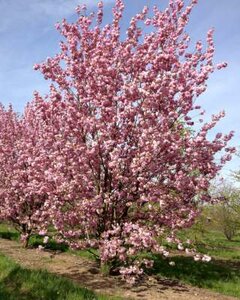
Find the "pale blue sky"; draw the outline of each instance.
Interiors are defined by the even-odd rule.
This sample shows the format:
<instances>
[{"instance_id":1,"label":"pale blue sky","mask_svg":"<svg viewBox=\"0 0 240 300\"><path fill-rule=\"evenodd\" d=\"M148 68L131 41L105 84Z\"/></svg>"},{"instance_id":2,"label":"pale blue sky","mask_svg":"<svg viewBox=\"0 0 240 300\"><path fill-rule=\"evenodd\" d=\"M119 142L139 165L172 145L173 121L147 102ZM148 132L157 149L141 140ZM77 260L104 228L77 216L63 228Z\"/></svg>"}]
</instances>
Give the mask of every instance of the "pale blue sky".
<instances>
[{"instance_id":1,"label":"pale blue sky","mask_svg":"<svg viewBox=\"0 0 240 300\"><path fill-rule=\"evenodd\" d=\"M11 102L17 111L22 112L25 104L32 98L33 91L37 90L42 93L47 92L48 85L39 72L33 71L32 67L34 63L43 61L46 57L55 54L58 50L58 43L60 37L53 25L64 17L72 21L75 16L75 8L77 4L86 3L90 9L95 9L98 1L92 0L79 1L75 0L0 0L0 101L5 105ZM240 146L240 103L239 99L240 91L240 0L199 0L199 4L195 8L192 14L188 29L193 42L199 39L204 40L209 27L215 27L216 62L227 61L229 65L227 69L215 73L208 82L208 90L198 101L206 109L208 117L212 114L224 109L226 113L225 119L219 124L214 132L235 130L235 137L231 144L235 146ZM130 17L141 10L144 5L152 6L157 5L163 9L166 5L168 0L135 0L125 0L126 9L122 26L126 28ZM230 170L240 168L240 161L237 157L224 167L223 175L228 176ZM110 0L105 1L105 19L108 23L111 19L111 8L114 1Z\"/></svg>"}]
</instances>

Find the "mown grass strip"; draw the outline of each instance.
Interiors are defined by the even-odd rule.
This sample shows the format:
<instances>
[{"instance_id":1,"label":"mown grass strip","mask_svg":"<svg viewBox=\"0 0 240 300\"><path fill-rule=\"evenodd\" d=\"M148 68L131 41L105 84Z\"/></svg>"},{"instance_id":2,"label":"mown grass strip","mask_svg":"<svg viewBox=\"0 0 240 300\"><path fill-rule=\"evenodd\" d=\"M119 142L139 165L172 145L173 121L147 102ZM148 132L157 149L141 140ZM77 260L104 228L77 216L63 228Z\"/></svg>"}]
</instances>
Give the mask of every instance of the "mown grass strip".
<instances>
[{"instance_id":1,"label":"mown grass strip","mask_svg":"<svg viewBox=\"0 0 240 300\"><path fill-rule=\"evenodd\" d=\"M5 300L80 300L84 299L93 300L97 299L102 300L117 300L118 298L95 294L94 292L86 288L78 286L69 280L59 276L55 275L43 270L32 270L24 268L20 266L4 255L0 254L0 299Z\"/></svg>"}]
</instances>

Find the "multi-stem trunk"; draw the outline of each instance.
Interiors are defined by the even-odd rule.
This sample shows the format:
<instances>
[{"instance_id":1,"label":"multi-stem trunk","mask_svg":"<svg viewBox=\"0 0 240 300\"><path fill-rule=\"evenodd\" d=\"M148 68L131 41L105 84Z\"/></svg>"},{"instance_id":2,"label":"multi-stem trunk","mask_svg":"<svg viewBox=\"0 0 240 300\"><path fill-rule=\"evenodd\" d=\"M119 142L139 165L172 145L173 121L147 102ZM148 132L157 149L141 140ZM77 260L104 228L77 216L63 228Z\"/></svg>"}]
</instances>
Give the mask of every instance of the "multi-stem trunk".
<instances>
[{"instance_id":1,"label":"multi-stem trunk","mask_svg":"<svg viewBox=\"0 0 240 300\"><path fill-rule=\"evenodd\" d=\"M28 228L27 224L22 224L22 232L21 236L22 244L24 248L28 248L29 244L29 242L31 235L31 229Z\"/></svg>"},{"instance_id":2,"label":"multi-stem trunk","mask_svg":"<svg viewBox=\"0 0 240 300\"><path fill-rule=\"evenodd\" d=\"M30 235L27 235L24 239L22 243L24 248L28 248L29 244Z\"/></svg>"}]
</instances>

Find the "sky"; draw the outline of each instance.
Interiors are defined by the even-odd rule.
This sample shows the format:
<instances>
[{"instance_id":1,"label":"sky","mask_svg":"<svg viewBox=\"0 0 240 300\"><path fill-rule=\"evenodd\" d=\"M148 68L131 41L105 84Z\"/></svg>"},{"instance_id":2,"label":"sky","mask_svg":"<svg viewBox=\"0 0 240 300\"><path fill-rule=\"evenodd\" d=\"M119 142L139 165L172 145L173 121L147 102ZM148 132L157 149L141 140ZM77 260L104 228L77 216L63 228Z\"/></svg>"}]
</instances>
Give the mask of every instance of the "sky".
<instances>
[{"instance_id":1,"label":"sky","mask_svg":"<svg viewBox=\"0 0 240 300\"><path fill-rule=\"evenodd\" d=\"M15 110L21 113L26 103L32 99L33 92L37 90L42 94L47 93L49 84L40 73L33 70L33 65L42 61L58 52L58 45L61 38L53 25L64 18L70 21L75 19L75 9L78 4L86 4L89 10L95 10L98 1L92 0L0 0L0 101L5 105L12 103ZM226 133L231 130L235 130L235 138L230 142L232 146L240 147L240 45L240 0L198 0L198 4L193 10L187 30L191 37L193 43L200 39L204 41L209 28L215 28L215 35L214 39L216 49L215 62L228 61L228 68L214 73L208 82L208 90L197 100L207 112L205 119L209 120L210 116L225 109L226 116L214 129L213 134L220 132ZM168 0L125 0L125 11L122 23L123 29L127 28L129 19L146 5L151 8L156 5L163 9L167 6ZM226 178L231 178L231 171L240 169L240 159L236 156L223 168L222 175ZM111 22L111 10L114 0L105 0L105 23Z\"/></svg>"}]
</instances>

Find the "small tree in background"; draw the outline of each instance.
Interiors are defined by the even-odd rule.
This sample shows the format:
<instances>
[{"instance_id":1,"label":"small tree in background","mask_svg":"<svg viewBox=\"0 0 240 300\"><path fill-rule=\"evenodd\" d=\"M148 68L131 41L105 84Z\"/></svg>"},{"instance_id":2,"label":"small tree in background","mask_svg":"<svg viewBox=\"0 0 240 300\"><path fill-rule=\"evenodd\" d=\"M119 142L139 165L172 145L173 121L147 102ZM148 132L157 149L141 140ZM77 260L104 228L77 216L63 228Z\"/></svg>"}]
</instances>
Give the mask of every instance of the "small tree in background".
<instances>
[{"instance_id":1,"label":"small tree in background","mask_svg":"<svg viewBox=\"0 0 240 300\"><path fill-rule=\"evenodd\" d=\"M212 217L214 224L217 228L219 230L224 234L227 239L231 241L238 233L240 226L239 211L240 213L239 189L231 184L226 182L221 182L221 186L213 188L212 194L214 198L218 199L218 203L212 207L211 211Z\"/></svg>"},{"instance_id":2,"label":"small tree in background","mask_svg":"<svg viewBox=\"0 0 240 300\"><path fill-rule=\"evenodd\" d=\"M214 207L213 214L215 223L218 229L224 234L226 238L230 241L236 236L240 226L239 225L239 218L236 214L227 203L223 203L225 204L219 204Z\"/></svg>"},{"instance_id":3,"label":"small tree in background","mask_svg":"<svg viewBox=\"0 0 240 300\"><path fill-rule=\"evenodd\" d=\"M196 219L194 224L191 229L191 236L188 237L195 243L193 244L197 244L202 243L203 240L206 235L209 231L209 227L212 227L212 212L211 214L212 209L212 205L205 205L201 208L201 212L199 215Z\"/></svg>"},{"instance_id":4,"label":"small tree in background","mask_svg":"<svg viewBox=\"0 0 240 300\"><path fill-rule=\"evenodd\" d=\"M231 196L232 202L231 200L232 204L231 205L232 207L238 215L240 220L240 190L239 186L240 178L240 171L237 171L233 173L233 176L236 181L238 188L235 188L234 191L232 198ZM239 153L238 151L237 156L240 157L240 152Z\"/></svg>"}]
</instances>

